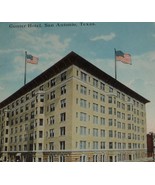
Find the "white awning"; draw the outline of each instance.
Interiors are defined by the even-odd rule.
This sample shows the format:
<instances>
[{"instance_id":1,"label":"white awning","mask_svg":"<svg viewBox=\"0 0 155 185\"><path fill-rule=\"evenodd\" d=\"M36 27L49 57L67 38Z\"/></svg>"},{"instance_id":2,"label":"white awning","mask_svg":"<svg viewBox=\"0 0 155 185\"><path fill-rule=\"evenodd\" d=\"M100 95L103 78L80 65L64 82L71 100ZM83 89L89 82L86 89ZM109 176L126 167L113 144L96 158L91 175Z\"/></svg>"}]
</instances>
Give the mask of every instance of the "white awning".
<instances>
[{"instance_id":1,"label":"white awning","mask_svg":"<svg viewBox=\"0 0 155 185\"><path fill-rule=\"evenodd\" d=\"M21 153L17 153L16 156L21 156Z\"/></svg>"}]
</instances>

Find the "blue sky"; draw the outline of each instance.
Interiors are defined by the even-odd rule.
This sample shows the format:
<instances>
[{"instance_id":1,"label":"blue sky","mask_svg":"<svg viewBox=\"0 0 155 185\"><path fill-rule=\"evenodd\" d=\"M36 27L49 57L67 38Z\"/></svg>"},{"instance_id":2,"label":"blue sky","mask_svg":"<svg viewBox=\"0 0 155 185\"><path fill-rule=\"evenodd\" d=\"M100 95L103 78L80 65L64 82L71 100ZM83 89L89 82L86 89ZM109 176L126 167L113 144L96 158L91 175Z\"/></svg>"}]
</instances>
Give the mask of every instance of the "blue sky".
<instances>
[{"instance_id":1,"label":"blue sky","mask_svg":"<svg viewBox=\"0 0 155 185\"><path fill-rule=\"evenodd\" d=\"M114 77L114 48L132 54L132 65L127 65L117 61L117 71L118 81L119 81L151 101L151 103L147 104L147 123L148 131L155 131L155 125L154 121L155 117L155 94L154 96L155 88L155 23L144 23L140 22L128 23L123 22L119 23L115 22L95 23L91 25L83 24L74 21L74 26L59 26L58 22L52 23L46 23L51 25L51 27L46 27L44 23L36 23L37 25L41 24L41 27L28 27L28 23L12 23L0 23L0 98L0 102L6 98L21 87L23 86L24 76L24 52L26 51L30 54L39 57L39 64L35 65L27 64L27 82L31 80L69 53L69 52L73 51L80 55L95 65L108 74ZM25 24L25 28L20 28L24 26Z\"/></svg>"}]
</instances>

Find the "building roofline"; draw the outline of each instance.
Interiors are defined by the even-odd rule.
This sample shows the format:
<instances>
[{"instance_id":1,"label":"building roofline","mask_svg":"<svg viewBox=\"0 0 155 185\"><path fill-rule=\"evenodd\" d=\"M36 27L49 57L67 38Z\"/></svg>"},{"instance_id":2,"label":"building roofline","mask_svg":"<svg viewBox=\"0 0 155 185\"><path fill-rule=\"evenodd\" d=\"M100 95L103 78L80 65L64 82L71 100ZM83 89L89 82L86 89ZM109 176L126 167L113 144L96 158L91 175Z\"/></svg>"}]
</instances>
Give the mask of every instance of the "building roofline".
<instances>
[{"instance_id":1,"label":"building roofline","mask_svg":"<svg viewBox=\"0 0 155 185\"><path fill-rule=\"evenodd\" d=\"M80 56L74 52L72 51L67 55L52 66L45 71L29 82L14 93L0 103L0 108L2 108L4 107L15 100L19 97L22 96L31 90L40 85L49 79L53 77L62 71L68 68L69 66L74 65L75 65L80 68L102 80L108 84L123 92L132 97L138 100L143 103L146 103L151 102L126 86L121 83L92 64L85 59Z\"/></svg>"}]
</instances>

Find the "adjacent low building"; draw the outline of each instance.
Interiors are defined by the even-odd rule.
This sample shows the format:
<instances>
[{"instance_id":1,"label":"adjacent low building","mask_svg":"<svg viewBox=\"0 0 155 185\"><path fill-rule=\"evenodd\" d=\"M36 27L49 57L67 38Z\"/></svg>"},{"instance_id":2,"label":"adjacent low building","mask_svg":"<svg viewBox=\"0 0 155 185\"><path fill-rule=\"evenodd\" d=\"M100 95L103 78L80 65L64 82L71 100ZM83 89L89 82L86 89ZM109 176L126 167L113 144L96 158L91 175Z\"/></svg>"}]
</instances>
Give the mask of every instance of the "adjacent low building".
<instances>
[{"instance_id":1,"label":"adjacent low building","mask_svg":"<svg viewBox=\"0 0 155 185\"><path fill-rule=\"evenodd\" d=\"M151 132L147 134L147 157L152 157L153 161L155 160L155 155L154 157L155 151L155 134L152 132Z\"/></svg>"},{"instance_id":2,"label":"adjacent low building","mask_svg":"<svg viewBox=\"0 0 155 185\"><path fill-rule=\"evenodd\" d=\"M44 161L59 162L100 161L136 161L146 157L147 153L146 136L146 113L145 104L149 101L137 93L113 78L83 58L72 51L66 56L51 67L21 88L9 97L0 103L0 156L3 161L34 161L39 162Z\"/></svg>"}]
</instances>

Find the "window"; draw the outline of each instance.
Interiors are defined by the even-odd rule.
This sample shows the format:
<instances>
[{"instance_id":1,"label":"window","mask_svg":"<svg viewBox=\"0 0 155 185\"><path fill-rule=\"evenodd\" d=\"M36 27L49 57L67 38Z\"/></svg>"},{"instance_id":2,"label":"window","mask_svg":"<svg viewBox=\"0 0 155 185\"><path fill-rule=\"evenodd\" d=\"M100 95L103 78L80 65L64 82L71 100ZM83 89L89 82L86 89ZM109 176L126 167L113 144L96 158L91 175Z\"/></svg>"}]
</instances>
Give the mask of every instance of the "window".
<instances>
[{"instance_id":1,"label":"window","mask_svg":"<svg viewBox=\"0 0 155 185\"><path fill-rule=\"evenodd\" d=\"M8 138L5 138L5 143L8 143Z\"/></svg>"},{"instance_id":2,"label":"window","mask_svg":"<svg viewBox=\"0 0 155 185\"><path fill-rule=\"evenodd\" d=\"M40 107L40 114L43 114L44 112L44 107Z\"/></svg>"},{"instance_id":3,"label":"window","mask_svg":"<svg viewBox=\"0 0 155 185\"><path fill-rule=\"evenodd\" d=\"M87 93L87 88L86 87L81 85L80 90L81 94L82 94L86 95Z\"/></svg>"},{"instance_id":4,"label":"window","mask_svg":"<svg viewBox=\"0 0 155 185\"><path fill-rule=\"evenodd\" d=\"M113 142L109 142L109 149L113 149Z\"/></svg>"},{"instance_id":5,"label":"window","mask_svg":"<svg viewBox=\"0 0 155 185\"><path fill-rule=\"evenodd\" d=\"M55 118L56 117L52 116L50 118L50 124L54 124L55 122Z\"/></svg>"},{"instance_id":6,"label":"window","mask_svg":"<svg viewBox=\"0 0 155 185\"><path fill-rule=\"evenodd\" d=\"M38 145L38 149L41 150L42 150L42 143L39 143Z\"/></svg>"},{"instance_id":7,"label":"window","mask_svg":"<svg viewBox=\"0 0 155 185\"><path fill-rule=\"evenodd\" d=\"M64 100L61 100L61 108L67 107L66 106L66 99L62 99Z\"/></svg>"},{"instance_id":8,"label":"window","mask_svg":"<svg viewBox=\"0 0 155 185\"><path fill-rule=\"evenodd\" d=\"M100 123L101 125L105 125L105 118L100 117L102 118L100 118Z\"/></svg>"},{"instance_id":9,"label":"window","mask_svg":"<svg viewBox=\"0 0 155 185\"><path fill-rule=\"evenodd\" d=\"M128 130L131 130L131 124L128 124Z\"/></svg>"},{"instance_id":10,"label":"window","mask_svg":"<svg viewBox=\"0 0 155 185\"><path fill-rule=\"evenodd\" d=\"M60 141L60 150L65 150L65 141Z\"/></svg>"},{"instance_id":11,"label":"window","mask_svg":"<svg viewBox=\"0 0 155 185\"><path fill-rule=\"evenodd\" d=\"M31 119L35 118L34 117L34 111L32 111L31 114Z\"/></svg>"},{"instance_id":12,"label":"window","mask_svg":"<svg viewBox=\"0 0 155 185\"><path fill-rule=\"evenodd\" d=\"M16 126L15 128L15 133L19 132L18 131L18 128Z\"/></svg>"},{"instance_id":13,"label":"window","mask_svg":"<svg viewBox=\"0 0 155 185\"><path fill-rule=\"evenodd\" d=\"M122 133L122 139L125 139L126 135L125 133Z\"/></svg>"},{"instance_id":14,"label":"window","mask_svg":"<svg viewBox=\"0 0 155 185\"><path fill-rule=\"evenodd\" d=\"M20 113L24 112L23 111L23 105L20 109Z\"/></svg>"},{"instance_id":15,"label":"window","mask_svg":"<svg viewBox=\"0 0 155 185\"><path fill-rule=\"evenodd\" d=\"M61 81L62 81L66 80L66 71L62 73L61 76Z\"/></svg>"},{"instance_id":16,"label":"window","mask_svg":"<svg viewBox=\"0 0 155 185\"><path fill-rule=\"evenodd\" d=\"M87 81L87 74L83 72L81 72L81 80L85 82Z\"/></svg>"},{"instance_id":17,"label":"window","mask_svg":"<svg viewBox=\"0 0 155 185\"><path fill-rule=\"evenodd\" d=\"M27 104L26 103L25 110L29 110L29 105Z\"/></svg>"},{"instance_id":18,"label":"window","mask_svg":"<svg viewBox=\"0 0 155 185\"><path fill-rule=\"evenodd\" d=\"M40 102L44 102L44 94L40 94Z\"/></svg>"},{"instance_id":19,"label":"window","mask_svg":"<svg viewBox=\"0 0 155 185\"><path fill-rule=\"evenodd\" d=\"M109 87L109 92L113 92L113 88L111 87Z\"/></svg>"},{"instance_id":20,"label":"window","mask_svg":"<svg viewBox=\"0 0 155 185\"><path fill-rule=\"evenodd\" d=\"M105 149L105 142L101 142L100 145L100 149Z\"/></svg>"},{"instance_id":21,"label":"window","mask_svg":"<svg viewBox=\"0 0 155 185\"><path fill-rule=\"evenodd\" d=\"M93 116L93 124L98 124L98 116Z\"/></svg>"},{"instance_id":22,"label":"window","mask_svg":"<svg viewBox=\"0 0 155 185\"><path fill-rule=\"evenodd\" d=\"M30 136L30 140L33 140L33 133L31 133Z\"/></svg>"},{"instance_id":23,"label":"window","mask_svg":"<svg viewBox=\"0 0 155 185\"><path fill-rule=\"evenodd\" d=\"M105 130L101 129L100 134L101 137L105 137Z\"/></svg>"},{"instance_id":24,"label":"window","mask_svg":"<svg viewBox=\"0 0 155 185\"><path fill-rule=\"evenodd\" d=\"M93 149L98 149L98 141L93 141Z\"/></svg>"},{"instance_id":25,"label":"window","mask_svg":"<svg viewBox=\"0 0 155 185\"><path fill-rule=\"evenodd\" d=\"M64 155L60 155L60 157L59 161L61 162L65 162L65 156Z\"/></svg>"},{"instance_id":26,"label":"window","mask_svg":"<svg viewBox=\"0 0 155 185\"><path fill-rule=\"evenodd\" d=\"M27 151L27 145L24 145L24 151Z\"/></svg>"},{"instance_id":27,"label":"window","mask_svg":"<svg viewBox=\"0 0 155 185\"><path fill-rule=\"evenodd\" d=\"M64 112L65 113L61 113L60 116L60 121L62 122L66 121L66 113Z\"/></svg>"},{"instance_id":28,"label":"window","mask_svg":"<svg viewBox=\"0 0 155 185\"><path fill-rule=\"evenodd\" d=\"M108 99L108 103L112 103L112 96L109 96Z\"/></svg>"},{"instance_id":29,"label":"window","mask_svg":"<svg viewBox=\"0 0 155 185\"><path fill-rule=\"evenodd\" d=\"M109 137L113 137L113 131L111 130L109 130Z\"/></svg>"},{"instance_id":30,"label":"window","mask_svg":"<svg viewBox=\"0 0 155 185\"><path fill-rule=\"evenodd\" d=\"M86 135L86 127L80 126L80 135Z\"/></svg>"},{"instance_id":31,"label":"window","mask_svg":"<svg viewBox=\"0 0 155 185\"><path fill-rule=\"evenodd\" d=\"M87 120L86 117L87 119L87 114L82 112L80 112L80 121L87 121Z\"/></svg>"},{"instance_id":32,"label":"window","mask_svg":"<svg viewBox=\"0 0 155 185\"><path fill-rule=\"evenodd\" d=\"M121 132L118 132L118 138L121 139Z\"/></svg>"},{"instance_id":33,"label":"window","mask_svg":"<svg viewBox=\"0 0 155 185\"><path fill-rule=\"evenodd\" d=\"M109 114L112 114L112 107L109 107L108 111L109 109Z\"/></svg>"},{"instance_id":34,"label":"window","mask_svg":"<svg viewBox=\"0 0 155 185\"><path fill-rule=\"evenodd\" d=\"M105 84L101 82L100 83L100 89L104 91L105 89Z\"/></svg>"},{"instance_id":35,"label":"window","mask_svg":"<svg viewBox=\"0 0 155 185\"><path fill-rule=\"evenodd\" d=\"M127 119L130 120L131 120L131 114L128 114L128 115Z\"/></svg>"},{"instance_id":36,"label":"window","mask_svg":"<svg viewBox=\"0 0 155 185\"><path fill-rule=\"evenodd\" d=\"M39 126L43 126L43 119L39 119Z\"/></svg>"},{"instance_id":37,"label":"window","mask_svg":"<svg viewBox=\"0 0 155 185\"><path fill-rule=\"evenodd\" d=\"M50 142L49 145L49 150L54 150L54 142Z\"/></svg>"},{"instance_id":38,"label":"window","mask_svg":"<svg viewBox=\"0 0 155 185\"><path fill-rule=\"evenodd\" d=\"M35 107L35 103L34 99L31 103L31 108L34 108ZM22 110L22 112L23 112L23 111Z\"/></svg>"},{"instance_id":39,"label":"window","mask_svg":"<svg viewBox=\"0 0 155 185\"><path fill-rule=\"evenodd\" d=\"M24 97L22 97L20 101L21 101L22 104L24 101Z\"/></svg>"},{"instance_id":40,"label":"window","mask_svg":"<svg viewBox=\"0 0 155 185\"><path fill-rule=\"evenodd\" d=\"M121 118L121 112L117 111L117 118Z\"/></svg>"},{"instance_id":41,"label":"window","mask_svg":"<svg viewBox=\"0 0 155 185\"><path fill-rule=\"evenodd\" d=\"M121 92L117 91L117 97L120 98L120 93Z\"/></svg>"},{"instance_id":42,"label":"window","mask_svg":"<svg viewBox=\"0 0 155 185\"><path fill-rule=\"evenodd\" d=\"M122 100L125 101L125 94L122 94Z\"/></svg>"},{"instance_id":43,"label":"window","mask_svg":"<svg viewBox=\"0 0 155 185\"><path fill-rule=\"evenodd\" d=\"M113 120L111 119L109 119L109 126L113 126Z\"/></svg>"},{"instance_id":44,"label":"window","mask_svg":"<svg viewBox=\"0 0 155 185\"><path fill-rule=\"evenodd\" d=\"M93 155L93 162L97 162L98 160L98 155Z\"/></svg>"},{"instance_id":45,"label":"window","mask_svg":"<svg viewBox=\"0 0 155 185\"><path fill-rule=\"evenodd\" d=\"M51 87L55 86L56 81L55 77L54 79L51 79Z\"/></svg>"},{"instance_id":46,"label":"window","mask_svg":"<svg viewBox=\"0 0 155 185\"><path fill-rule=\"evenodd\" d=\"M43 138L43 131L39 131L39 138Z\"/></svg>"},{"instance_id":47,"label":"window","mask_svg":"<svg viewBox=\"0 0 155 185\"><path fill-rule=\"evenodd\" d=\"M97 88L98 88L98 80L97 79L93 79L93 86Z\"/></svg>"},{"instance_id":48,"label":"window","mask_svg":"<svg viewBox=\"0 0 155 185\"><path fill-rule=\"evenodd\" d=\"M93 103L93 111L99 112L98 111L98 104Z\"/></svg>"},{"instance_id":49,"label":"window","mask_svg":"<svg viewBox=\"0 0 155 185\"><path fill-rule=\"evenodd\" d=\"M128 149L131 149L131 143L128 143Z\"/></svg>"},{"instance_id":50,"label":"window","mask_svg":"<svg viewBox=\"0 0 155 185\"><path fill-rule=\"evenodd\" d=\"M50 110L51 112L55 111L55 104L53 102L50 106Z\"/></svg>"},{"instance_id":51,"label":"window","mask_svg":"<svg viewBox=\"0 0 155 185\"><path fill-rule=\"evenodd\" d=\"M80 162L86 162L87 160L87 159L86 155L82 155L81 157L80 155Z\"/></svg>"},{"instance_id":52,"label":"window","mask_svg":"<svg viewBox=\"0 0 155 185\"><path fill-rule=\"evenodd\" d=\"M27 121L29 119L28 114L25 114L25 121Z\"/></svg>"},{"instance_id":53,"label":"window","mask_svg":"<svg viewBox=\"0 0 155 185\"><path fill-rule=\"evenodd\" d=\"M80 141L80 149L86 149L86 141Z\"/></svg>"},{"instance_id":54,"label":"window","mask_svg":"<svg viewBox=\"0 0 155 185\"><path fill-rule=\"evenodd\" d=\"M61 95L66 94L66 85L65 85L61 87Z\"/></svg>"},{"instance_id":55,"label":"window","mask_svg":"<svg viewBox=\"0 0 155 185\"><path fill-rule=\"evenodd\" d=\"M93 129L93 136L98 137L98 129L94 128Z\"/></svg>"},{"instance_id":56,"label":"window","mask_svg":"<svg viewBox=\"0 0 155 185\"><path fill-rule=\"evenodd\" d=\"M64 136L65 134L65 127L60 127L60 136Z\"/></svg>"},{"instance_id":57,"label":"window","mask_svg":"<svg viewBox=\"0 0 155 185\"><path fill-rule=\"evenodd\" d=\"M121 128L121 122L117 122L117 128Z\"/></svg>"},{"instance_id":58,"label":"window","mask_svg":"<svg viewBox=\"0 0 155 185\"><path fill-rule=\"evenodd\" d=\"M52 91L50 94L50 96L51 100L55 98L55 91Z\"/></svg>"},{"instance_id":59,"label":"window","mask_svg":"<svg viewBox=\"0 0 155 185\"><path fill-rule=\"evenodd\" d=\"M54 129L50 129L49 133L50 137L54 137Z\"/></svg>"},{"instance_id":60,"label":"window","mask_svg":"<svg viewBox=\"0 0 155 185\"><path fill-rule=\"evenodd\" d=\"M94 99L98 99L98 92L94 91L93 92L93 97Z\"/></svg>"},{"instance_id":61,"label":"window","mask_svg":"<svg viewBox=\"0 0 155 185\"><path fill-rule=\"evenodd\" d=\"M105 107L101 105L100 108L100 112L104 114L105 114Z\"/></svg>"},{"instance_id":62,"label":"window","mask_svg":"<svg viewBox=\"0 0 155 185\"><path fill-rule=\"evenodd\" d=\"M29 100L29 94L26 95L26 100Z\"/></svg>"},{"instance_id":63,"label":"window","mask_svg":"<svg viewBox=\"0 0 155 185\"><path fill-rule=\"evenodd\" d=\"M105 102L105 97L102 93L100 96L100 101Z\"/></svg>"},{"instance_id":64,"label":"window","mask_svg":"<svg viewBox=\"0 0 155 185\"><path fill-rule=\"evenodd\" d=\"M81 107L86 108L87 106L87 101L83 99L80 99L80 105Z\"/></svg>"},{"instance_id":65,"label":"window","mask_svg":"<svg viewBox=\"0 0 155 185\"><path fill-rule=\"evenodd\" d=\"M128 133L128 139L131 139L131 133Z\"/></svg>"}]
</instances>

